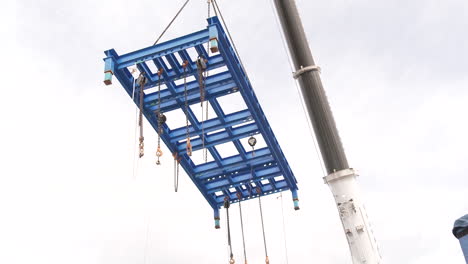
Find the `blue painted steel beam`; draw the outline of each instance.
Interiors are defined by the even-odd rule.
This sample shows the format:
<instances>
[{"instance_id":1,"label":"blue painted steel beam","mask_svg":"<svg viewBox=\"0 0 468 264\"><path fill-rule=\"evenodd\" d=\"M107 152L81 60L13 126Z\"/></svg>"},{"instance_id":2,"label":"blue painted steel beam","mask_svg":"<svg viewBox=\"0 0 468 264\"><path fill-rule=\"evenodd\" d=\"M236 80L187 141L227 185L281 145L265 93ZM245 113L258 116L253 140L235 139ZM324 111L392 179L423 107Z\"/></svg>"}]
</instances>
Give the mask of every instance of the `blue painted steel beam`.
<instances>
[{"instance_id":1,"label":"blue painted steel beam","mask_svg":"<svg viewBox=\"0 0 468 264\"><path fill-rule=\"evenodd\" d=\"M183 69L181 65L177 65L177 67L171 69L165 65L164 61L160 58L153 59L153 62L158 70L162 68L166 73L167 77L162 79L163 82L168 82L178 80L183 78ZM217 55L209 58L208 66L208 70L213 70L225 66L224 60L221 55ZM187 68L187 79L195 73L196 73L197 67L195 62L191 62L191 60L186 51L182 51L178 53L181 54L187 53L188 58L181 56L182 59L186 60L190 63ZM145 85L145 89L149 89L158 85L158 78L156 73L152 73L152 71L148 71L150 72L149 77L149 83ZM141 62L136 65L147 64L145 62ZM149 69L147 65L145 66Z\"/></svg>"},{"instance_id":2,"label":"blue painted steel beam","mask_svg":"<svg viewBox=\"0 0 468 264\"><path fill-rule=\"evenodd\" d=\"M215 26L219 32L222 32L218 37L220 53L223 55L230 71L238 82L239 86L245 88L241 90L241 94L249 109L253 110L254 119L261 124L259 127L267 145L272 149L273 156L277 159L282 170L285 172L288 183L295 189L297 189L296 181L294 176L275 137L261 108L245 73L242 68L240 63L231 46L226 34L225 34L217 17L208 18L210 26Z\"/></svg>"},{"instance_id":3,"label":"blue painted steel beam","mask_svg":"<svg viewBox=\"0 0 468 264\"><path fill-rule=\"evenodd\" d=\"M211 76L207 78L206 82L206 88L208 93L210 93L212 89L219 88L220 86L224 86L229 84L233 84L234 82L230 73L228 72L224 72L216 75ZM178 99L183 99L185 90L185 86L186 85L182 84L174 87L175 93L175 98L171 96L171 92L164 90L161 91L161 100L165 102L169 100L177 98ZM196 96L200 97L199 92L199 85L197 81L187 82L187 92L189 96L198 95ZM147 105L150 102L156 102L158 99L158 92L153 92L155 93L150 94L145 97L144 101ZM231 90L226 89L226 93ZM232 85L230 88L232 89Z\"/></svg>"},{"instance_id":4,"label":"blue painted steel beam","mask_svg":"<svg viewBox=\"0 0 468 264\"><path fill-rule=\"evenodd\" d=\"M258 169L254 171L240 174L231 175L232 182L227 179L223 178L220 180L211 181L206 183L205 185L207 189L208 193L212 193L220 188L225 187L235 187L245 183L256 178L267 179L274 177L280 176L281 172L278 166L270 166L272 167ZM232 186L234 184L237 186Z\"/></svg>"},{"instance_id":5,"label":"blue painted steel beam","mask_svg":"<svg viewBox=\"0 0 468 264\"><path fill-rule=\"evenodd\" d=\"M166 82L167 90L164 91L167 91L173 95L171 96L177 99L173 100L179 103L178 105L182 104L183 102L181 98L178 98L174 95L177 93L177 89L175 86L174 82ZM198 128L199 124L194 114L190 108L188 108L186 114L189 121L193 125ZM149 68L144 66L147 64L142 63L138 65L140 70L148 75L150 74L149 69ZM145 106L144 110L148 111L148 110L153 112L157 110L158 109L157 105L156 107L150 107L149 109ZM139 90L138 88L137 93L134 97L135 104L139 105L139 99L137 95L139 94ZM163 104L161 104L161 112L165 112L169 111L167 107ZM166 72L163 72L162 76L166 76ZM185 114L185 109L183 109L183 110Z\"/></svg>"},{"instance_id":6,"label":"blue painted steel beam","mask_svg":"<svg viewBox=\"0 0 468 264\"><path fill-rule=\"evenodd\" d=\"M162 58L157 58L153 60L153 62L157 69L159 69L163 68L166 73L167 76L164 78L162 78L162 81L165 82L175 81L180 79L184 76L182 75L178 75L175 70L167 67L163 61ZM216 55L218 56L211 57L210 60L210 64L209 68L210 70L215 69L221 67L225 65L223 59L221 55ZM151 73L150 81L146 86L147 88L151 88L156 86L158 85L157 81L158 81L156 73ZM192 67L195 71L196 69L196 64L192 62L191 63L189 58L189 65L187 68L189 73ZM187 77L190 77L190 74L187 74ZM181 65L180 68L182 69Z\"/></svg>"},{"instance_id":7,"label":"blue painted steel beam","mask_svg":"<svg viewBox=\"0 0 468 264\"><path fill-rule=\"evenodd\" d=\"M282 191L290 190L290 187L288 187L288 183L285 181L281 181L283 182L278 183L278 188L279 189L275 190L270 186L268 186L265 190L261 192L261 196L262 196L275 193ZM223 203L224 199L224 196L229 196L231 203L234 203L239 202L236 193L224 192L226 193L222 196L215 196L215 198L216 202L220 205L219 209ZM247 200L252 199L258 197L258 193L254 190L251 195L248 191L244 190L242 190L242 196L245 197L241 200Z\"/></svg>"},{"instance_id":8,"label":"blue painted steel beam","mask_svg":"<svg viewBox=\"0 0 468 264\"><path fill-rule=\"evenodd\" d=\"M237 127L232 130L232 135L230 136L228 132L224 131L205 136L205 146L208 147L214 146L225 143L230 142L234 140L243 138L249 136L249 135L258 133L259 129L255 123ZM193 151L202 149L203 145L201 137L191 141ZM178 143L178 149L179 153L186 153L186 142L182 143Z\"/></svg>"},{"instance_id":9,"label":"blue painted steel beam","mask_svg":"<svg viewBox=\"0 0 468 264\"><path fill-rule=\"evenodd\" d=\"M194 166L193 162L190 159L186 154L178 154L184 157L180 162L181 165L186 172L194 183L202 193L205 198L210 204L213 208L217 206L217 202L213 200L213 197L208 195L205 191L204 185L198 182L193 175L192 169ZM145 116L156 131L158 130L158 123L155 115L151 112L149 112L145 108L144 114ZM161 138L168 148L170 149L171 153L177 153L176 147L170 144L169 145L170 139L167 135L169 133L163 133ZM198 123L193 113L189 108L187 112L187 116L190 122L198 129ZM173 82L166 83L169 90L175 93L175 88ZM139 105L138 104L138 97L135 97L135 104ZM126 89L129 90L128 86Z\"/></svg>"},{"instance_id":10,"label":"blue painted steel beam","mask_svg":"<svg viewBox=\"0 0 468 264\"><path fill-rule=\"evenodd\" d=\"M224 123L220 118L215 118L208 120L204 122L204 129L205 133L208 133L225 128L227 126L231 127L251 120L252 116L249 110L247 109L237 112L233 113L224 117ZM186 135L187 129L186 127L182 127L175 129L170 132L171 142L176 142L181 140L186 139ZM189 127L189 133L191 137L197 136L198 131L195 130L191 124Z\"/></svg>"},{"instance_id":11,"label":"blue painted steel beam","mask_svg":"<svg viewBox=\"0 0 468 264\"><path fill-rule=\"evenodd\" d=\"M255 156L251 153L247 153L246 156L247 162L239 155L234 156L223 159L221 161L222 166L221 167L215 162L209 162L198 166L194 169L195 177L197 178L204 179L217 176L224 173L226 171L234 171L259 164L267 163L271 162L275 162L268 148L263 148L255 151Z\"/></svg>"},{"instance_id":12,"label":"blue painted steel beam","mask_svg":"<svg viewBox=\"0 0 468 264\"><path fill-rule=\"evenodd\" d=\"M222 110L217 100L212 100L215 101L211 104L214 111L218 117L222 117L221 120L223 120L224 125L226 123L225 118L224 112ZM239 140L240 139L234 139L233 142L236 148L240 155L243 158L244 162L246 158L245 151L242 145ZM226 126L226 130L230 137L233 138L235 138L234 137L231 126ZM250 136L254 135L255 134L251 134Z\"/></svg>"},{"instance_id":13,"label":"blue painted steel beam","mask_svg":"<svg viewBox=\"0 0 468 264\"><path fill-rule=\"evenodd\" d=\"M119 66L116 68L120 69L134 65L139 62L144 61L151 60L166 55L190 48L198 45L204 43L208 42L209 34L207 29L197 32L162 43L158 45L152 46L117 57L116 62Z\"/></svg>"},{"instance_id":14,"label":"blue painted steel beam","mask_svg":"<svg viewBox=\"0 0 468 264\"><path fill-rule=\"evenodd\" d=\"M208 202L215 210L215 216L219 216L218 208L223 204L224 196L228 196L232 202L239 201L235 193L241 193L243 200L280 191L291 190L295 198L297 189L296 180L272 131L248 80L218 19L215 17L208 19L208 28L170 41L119 56L114 50L106 50L105 66L106 84L112 84L112 76L116 77L130 97L134 97L135 104L139 105L140 88L137 84L135 94L132 94L134 78L126 67L136 65L140 71L145 73L149 81L145 86L144 107L144 114L153 128L158 130L155 112L158 108L158 93L155 88L160 81L168 88L161 91L161 111L166 112L181 108L185 113L185 88L181 81L184 77L195 77L195 81L187 82L188 100L190 105L200 102L199 79L195 59L189 55L188 48L195 48L198 55L208 60L207 65L209 71L226 66L227 72L211 74L206 81L206 98L218 117L203 122L199 121L189 107L186 113L190 123L189 130L193 151L206 147L215 161L196 165L185 152L186 127L174 128L163 125L162 139L172 153L177 153L182 159L180 164ZM239 91L248 109L231 114L225 115L222 107L215 98ZM265 140L267 147L255 150L255 157L251 151L247 153L239 139L260 133ZM215 146L232 141L239 154L231 157L222 158ZM213 37L218 39L219 53L209 54L203 45ZM158 69L163 68L161 80L154 70L148 63L153 63ZM181 60L189 62L185 73L182 67ZM276 181L275 176L283 175L284 180ZM260 187L260 194L256 193L255 187ZM201 140L205 137L205 145Z\"/></svg>"}]
</instances>

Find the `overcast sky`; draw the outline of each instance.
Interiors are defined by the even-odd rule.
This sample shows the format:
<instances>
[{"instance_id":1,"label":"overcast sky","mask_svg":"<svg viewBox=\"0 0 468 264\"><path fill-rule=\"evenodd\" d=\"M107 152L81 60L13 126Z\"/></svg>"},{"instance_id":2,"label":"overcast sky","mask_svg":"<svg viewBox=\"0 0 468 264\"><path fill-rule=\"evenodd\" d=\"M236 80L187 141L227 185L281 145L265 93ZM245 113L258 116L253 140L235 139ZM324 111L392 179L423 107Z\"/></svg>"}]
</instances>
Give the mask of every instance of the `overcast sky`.
<instances>
[{"instance_id":1,"label":"overcast sky","mask_svg":"<svg viewBox=\"0 0 468 264\"><path fill-rule=\"evenodd\" d=\"M158 263L223 263L228 258L224 212L220 231L213 228L212 210L187 176L182 172L179 193L173 191L172 157L164 155L163 166L155 167L152 153L156 138L154 131L146 130L145 138L148 154L134 166L135 134L135 107L117 81L110 87L103 84L103 51L112 48L122 54L151 45L184 1L139 0L23 1L5 2L6 9L1 26L4 60L1 67L3 94L0 107L2 117L0 183L0 263L95 264ZM297 2L315 60L322 69L322 78L350 164L361 172L359 179L369 216L385 263L436 264L464 264L458 241L450 234L454 220L468 212L468 2L464 0L356 0L302 1ZM294 211L289 192L283 194L289 263L350 263L350 255L332 195L322 179L323 175L293 79L270 0L236 1L218 0L265 113L299 182L301 211ZM264 199L266 231L271 263L286 263L282 227L281 200L274 194ZM244 203L248 259L250 263L262 263L264 259L258 205L255 200ZM206 0L193 0L165 36L165 40L206 28ZM237 263L242 263L242 245L236 204L232 209L233 247Z\"/></svg>"}]
</instances>

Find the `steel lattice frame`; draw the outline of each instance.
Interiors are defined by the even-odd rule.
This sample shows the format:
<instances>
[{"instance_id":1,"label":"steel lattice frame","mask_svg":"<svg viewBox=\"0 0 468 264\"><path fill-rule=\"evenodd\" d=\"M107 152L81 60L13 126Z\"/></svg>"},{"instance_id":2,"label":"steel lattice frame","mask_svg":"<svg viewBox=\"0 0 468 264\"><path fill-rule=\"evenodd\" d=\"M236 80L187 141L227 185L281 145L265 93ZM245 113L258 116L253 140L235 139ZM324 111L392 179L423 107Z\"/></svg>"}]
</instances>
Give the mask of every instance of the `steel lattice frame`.
<instances>
[{"instance_id":1,"label":"steel lattice frame","mask_svg":"<svg viewBox=\"0 0 468 264\"><path fill-rule=\"evenodd\" d=\"M150 69L147 62L152 60L158 69L164 69L160 81L168 88L161 91L161 111L165 113L177 109L185 111L184 84L178 85L174 82L184 77L184 69L175 54L188 61L187 77L194 76L197 80L187 83L188 97L188 104L200 103L200 94L196 62L191 58L187 49L195 48L198 54L208 59L207 66L208 71L226 66L228 70L208 77L205 82L206 97L218 117L204 121L205 145L215 161L196 165L186 153L186 127L171 128L164 124L161 138L171 152L176 153L182 158L180 164L211 206L215 211L215 218L220 219L218 210L227 196L233 204L239 201L237 194L241 194L243 200L287 190L291 190L297 210L297 181L281 149L263 112L247 77L217 17L210 17L207 29L123 55L118 55L114 49L105 51L105 84L111 84L113 75L117 78L128 94L132 97L134 78L127 67L137 65L139 72L145 72L149 82L144 86L145 91L158 86L158 75ZM225 115L221 106L216 98L233 93L240 93L248 109ZM156 115L158 96L157 88L153 93L146 92L144 96L144 115L157 132L158 124ZM190 108L186 113L191 124L189 128L193 151L202 149L202 125ZM261 134L265 141L267 147L255 150L255 154L250 150L246 151L239 140L257 134ZM215 147L226 142L233 142L239 154L231 157L222 158ZM215 38L220 51L209 56L204 44ZM136 86L134 101L139 106L138 97L140 87ZM257 186L262 190L257 193ZM164 61L163 56L169 64Z\"/></svg>"}]
</instances>

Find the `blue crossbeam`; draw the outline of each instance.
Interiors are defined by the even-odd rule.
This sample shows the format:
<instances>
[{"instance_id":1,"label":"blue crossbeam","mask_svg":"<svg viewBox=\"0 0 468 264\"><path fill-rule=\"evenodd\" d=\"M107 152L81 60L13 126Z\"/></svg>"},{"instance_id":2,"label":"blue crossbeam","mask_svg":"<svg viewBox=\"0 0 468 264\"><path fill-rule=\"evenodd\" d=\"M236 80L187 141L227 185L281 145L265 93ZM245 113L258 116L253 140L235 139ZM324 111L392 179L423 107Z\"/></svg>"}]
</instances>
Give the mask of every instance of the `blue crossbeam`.
<instances>
[{"instance_id":1,"label":"blue crossbeam","mask_svg":"<svg viewBox=\"0 0 468 264\"><path fill-rule=\"evenodd\" d=\"M180 109L185 113L190 124L188 127L173 127L163 124L161 138L171 152L182 158L180 164L208 202L215 211L215 217L220 216L218 211L227 197L232 202L239 202L239 196L244 200L287 190L291 191L297 205L297 182L287 161L262 110L249 81L217 17L210 17L206 29L156 45L122 55L118 55L114 49L105 52L105 84L110 85L114 76L119 81L129 95L134 98L134 103L139 105L139 95L142 88L138 84L134 87L135 80L128 68L135 65L139 72L147 77L148 81L144 87L144 115L154 129L158 131L157 111L165 112ZM204 80L205 100L208 100L217 117L207 120L198 120L190 108L185 112L186 98L188 105L200 103L200 77L196 61L199 56L206 60L207 72L218 70ZM225 114L217 98L235 93L240 94L247 108L230 114ZM206 147L213 158L213 161L196 165L186 153L187 141L187 132L194 152ZM254 151L245 149L240 140L261 134L267 146ZM217 150L218 145L232 141L238 154L230 157L222 157ZM218 45L218 51L213 54L205 48L208 41ZM181 81L185 78L195 78L185 84ZM160 77L153 67L163 70ZM197 57L193 57L193 53L189 49L196 50ZM163 89L158 93L158 85L164 85ZM184 70L183 62L188 64Z\"/></svg>"},{"instance_id":2,"label":"blue crossbeam","mask_svg":"<svg viewBox=\"0 0 468 264\"><path fill-rule=\"evenodd\" d=\"M252 120L252 116L249 110L247 108L246 110L242 110L238 112L225 116L224 123L219 118L215 118L208 120L204 121L204 129L205 133L209 133L215 131L225 128L227 126L231 127ZM181 127L181 128L173 130L170 133L171 142L174 143L174 142L186 139L187 127ZM189 131L190 137L198 136L198 133L192 125L189 125Z\"/></svg>"},{"instance_id":3,"label":"blue crossbeam","mask_svg":"<svg viewBox=\"0 0 468 264\"><path fill-rule=\"evenodd\" d=\"M254 124L249 124L234 128L231 136L225 131L205 136L205 147L209 147L218 145L238 139L244 138L258 133L259 130L257 124L253 123ZM201 137L191 141L193 151L202 149L202 141ZM179 153L185 154L187 145L185 141L184 143L178 144Z\"/></svg>"},{"instance_id":4,"label":"blue crossbeam","mask_svg":"<svg viewBox=\"0 0 468 264\"><path fill-rule=\"evenodd\" d=\"M256 150L254 155L252 152L246 154L246 161L240 154L233 156L220 160L219 162L220 166L216 161L203 164L198 166L194 169L195 177L205 178L212 177L217 174L221 173L230 169L244 168L249 167L253 164L265 162L272 162L275 160L272 156L269 148L261 148L263 149Z\"/></svg>"}]
</instances>

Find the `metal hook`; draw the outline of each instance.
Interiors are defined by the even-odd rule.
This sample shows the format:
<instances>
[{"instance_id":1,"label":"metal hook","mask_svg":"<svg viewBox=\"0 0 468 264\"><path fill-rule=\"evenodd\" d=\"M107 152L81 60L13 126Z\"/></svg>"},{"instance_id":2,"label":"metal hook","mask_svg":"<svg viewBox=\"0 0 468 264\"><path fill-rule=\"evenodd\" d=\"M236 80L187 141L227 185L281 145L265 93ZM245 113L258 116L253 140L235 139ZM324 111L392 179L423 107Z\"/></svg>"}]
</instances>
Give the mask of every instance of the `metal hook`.
<instances>
[{"instance_id":1,"label":"metal hook","mask_svg":"<svg viewBox=\"0 0 468 264\"><path fill-rule=\"evenodd\" d=\"M158 146L156 153L157 159L156 164L158 165L162 164L160 162L160 158L163 154L163 153L160 147Z\"/></svg>"}]
</instances>

